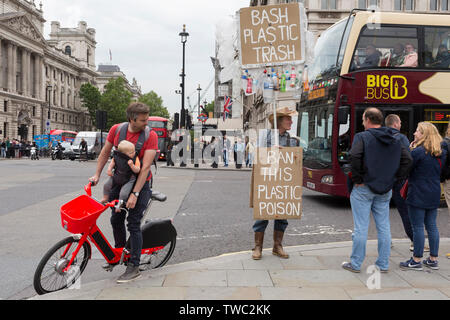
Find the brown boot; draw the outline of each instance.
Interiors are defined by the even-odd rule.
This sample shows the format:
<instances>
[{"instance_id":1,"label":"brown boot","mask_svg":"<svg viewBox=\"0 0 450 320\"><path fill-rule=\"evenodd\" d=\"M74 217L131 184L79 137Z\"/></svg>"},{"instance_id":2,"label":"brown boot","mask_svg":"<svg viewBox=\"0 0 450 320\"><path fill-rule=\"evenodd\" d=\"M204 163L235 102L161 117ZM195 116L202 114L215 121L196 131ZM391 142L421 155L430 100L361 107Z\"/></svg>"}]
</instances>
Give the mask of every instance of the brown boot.
<instances>
[{"instance_id":1,"label":"brown boot","mask_svg":"<svg viewBox=\"0 0 450 320\"><path fill-rule=\"evenodd\" d=\"M274 240L274 244L272 253L277 256L284 259L288 259L289 257L289 255L283 250L282 243L284 232L280 231L274 230L274 234L273 236Z\"/></svg>"},{"instance_id":2,"label":"brown boot","mask_svg":"<svg viewBox=\"0 0 450 320\"><path fill-rule=\"evenodd\" d=\"M262 257L262 253L264 236L264 232L255 232L255 246L253 250L252 258L255 260L260 260Z\"/></svg>"}]
</instances>

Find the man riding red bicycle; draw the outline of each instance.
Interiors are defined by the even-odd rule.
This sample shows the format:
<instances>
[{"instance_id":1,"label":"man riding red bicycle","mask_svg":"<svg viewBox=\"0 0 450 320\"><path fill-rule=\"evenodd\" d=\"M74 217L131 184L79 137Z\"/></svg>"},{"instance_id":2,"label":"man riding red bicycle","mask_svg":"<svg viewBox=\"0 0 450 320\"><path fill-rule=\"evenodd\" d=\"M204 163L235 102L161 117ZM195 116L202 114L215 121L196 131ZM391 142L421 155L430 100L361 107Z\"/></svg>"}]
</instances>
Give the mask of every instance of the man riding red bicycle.
<instances>
[{"instance_id":1,"label":"man riding red bicycle","mask_svg":"<svg viewBox=\"0 0 450 320\"><path fill-rule=\"evenodd\" d=\"M126 270L117 280L118 283L128 282L140 277L139 268L142 244L141 220L144 212L151 197L151 191L150 187L151 173L150 167L154 160L157 153L158 145L158 137L156 133L148 128L149 107L143 103L137 102L132 102L126 110L128 122L114 125L110 130L108 134L107 140L99 156L95 175L89 179L95 186L99 181L102 171L108 160L113 146L117 147L121 140L127 140L135 144L137 153L141 164L141 168L135 184L125 206L128 210L127 226L130 233L130 245L131 257ZM126 232L125 225L126 211L115 212L113 208L112 213L111 220L116 248L121 248L125 246L126 242ZM119 198L120 186L113 186L109 197L109 201Z\"/></svg>"}]
</instances>

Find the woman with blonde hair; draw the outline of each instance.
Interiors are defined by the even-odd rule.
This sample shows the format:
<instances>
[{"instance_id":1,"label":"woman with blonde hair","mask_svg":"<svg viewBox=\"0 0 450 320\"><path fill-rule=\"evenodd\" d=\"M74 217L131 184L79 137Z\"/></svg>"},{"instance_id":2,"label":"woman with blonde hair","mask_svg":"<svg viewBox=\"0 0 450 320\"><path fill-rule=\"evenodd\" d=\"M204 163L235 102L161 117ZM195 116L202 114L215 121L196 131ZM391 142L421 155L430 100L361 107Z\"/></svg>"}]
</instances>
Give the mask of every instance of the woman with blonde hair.
<instances>
[{"instance_id":1,"label":"woman with blonde hair","mask_svg":"<svg viewBox=\"0 0 450 320\"><path fill-rule=\"evenodd\" d=\"M445 165L446 156L447 152L441 148L442 138L437 129L433 124L426 122L420 122L414 135L415 139L411 145L411 155L413 159L413 166L408 181L408 190L406 202L408 206L409 215L413 230L413 240L414 246L413 257L407 261L400 263L400 268L404 269L419 270L423 270L422 263L426 266L435 270L439 269L437 260L439 248L439 233L436 222L437 216L437 210L440 204L440 197L441 193L440 182L441 170ZM427 231L430 248L430 257L420 262L423 256L425 240L424 231L424 225Z\"/></svg>"}]
</instances>

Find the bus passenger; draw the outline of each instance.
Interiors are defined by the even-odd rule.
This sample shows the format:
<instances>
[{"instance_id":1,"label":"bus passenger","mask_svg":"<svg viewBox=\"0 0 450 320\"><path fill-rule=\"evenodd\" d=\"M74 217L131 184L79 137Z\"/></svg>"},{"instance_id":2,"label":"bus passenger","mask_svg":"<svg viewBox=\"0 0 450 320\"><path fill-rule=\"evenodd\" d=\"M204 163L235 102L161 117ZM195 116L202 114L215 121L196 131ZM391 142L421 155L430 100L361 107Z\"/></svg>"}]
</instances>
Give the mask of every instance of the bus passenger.
<instances>
[{"instance_id":1,"label":"bus passenger","mask_svg":"<svg viewBox=\"0 0 450 320\"><path fill-rule=\"evenodd\" d=\"M432 63L433 67L438 68L449 68L450 64L450 54L448 51L447 46L442 44L442 45L439 46L438 52L436 56L436 58L433 64Z\"/></svg>"},{"instance_id":2,"label":"bus passenger","mask_svg":"<svg viewBox=\"0 0 450 320\"><path fill-rule=\"evenodd\" d=\"M403 44L399 43L394 46L392 54L390 60L388 64L390 66L398 66L404 63L405 55L405 51Z\"/></svg>"},{"instance_id":3,"label":"bus passenger","mask_svg":"<svg viewBox=\"0 0 450 320\"><path fill-rule=\"evenodd\" d=\"M358 67L361 68L365 68L378 67L380 60L381 55L382 55L380 51L378 51L374 45L368 44L365 50L366 56L364 62Z\"/></svg>"},{"instance_id":4,"label":"bus passenger","mask_svg":"<svg viewBox=\"0 0 450 320\"><path fill-rule=\"evenodd\" d=\"M404 61L399 67L417 67L418 65L418 55L416 51L415 52L415 47L410 43L405 44L406 54Z\"/></svg>"}]
</instances>

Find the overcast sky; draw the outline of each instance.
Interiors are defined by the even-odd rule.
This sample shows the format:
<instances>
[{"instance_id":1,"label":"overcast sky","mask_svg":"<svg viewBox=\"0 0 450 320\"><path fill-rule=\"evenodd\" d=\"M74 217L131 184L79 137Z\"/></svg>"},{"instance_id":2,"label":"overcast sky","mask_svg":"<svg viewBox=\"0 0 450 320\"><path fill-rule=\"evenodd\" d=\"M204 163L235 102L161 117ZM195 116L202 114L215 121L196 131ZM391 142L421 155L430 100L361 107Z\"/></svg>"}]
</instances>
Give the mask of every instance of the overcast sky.
<instances>
[{"instance_id":1,"label":"overcast sky","mask_svg":"<svg viewBox=\"0 0 450 320\"><path fill-rule=\"evenodd\" d=\"M62 28L77 27L79 21L86 21L89 28L96 28L96 65L110 62L109 49L112 53L112 64L118 65L130 82L135 78L141 86L143 94L153 90L162 98L171 115L181 109L181 96L175 93L181 83L182 47L179 34L182 30L182 25L186 24L189 37L186 46L186 95L191 95L191 105L196 104L198 95L197 88L199 83L204 90L215 75L210 58L214 55L216 23L228 15L232 15L241 8L249 6L250 0L170 0L166 1L146 0L42 0L44 17L47 21L44 32L45 38L49 38L51 21L59 21ZM214 97L214 85L212 85L204 99L211 101Z\"/></svg>"}]
</instances>

